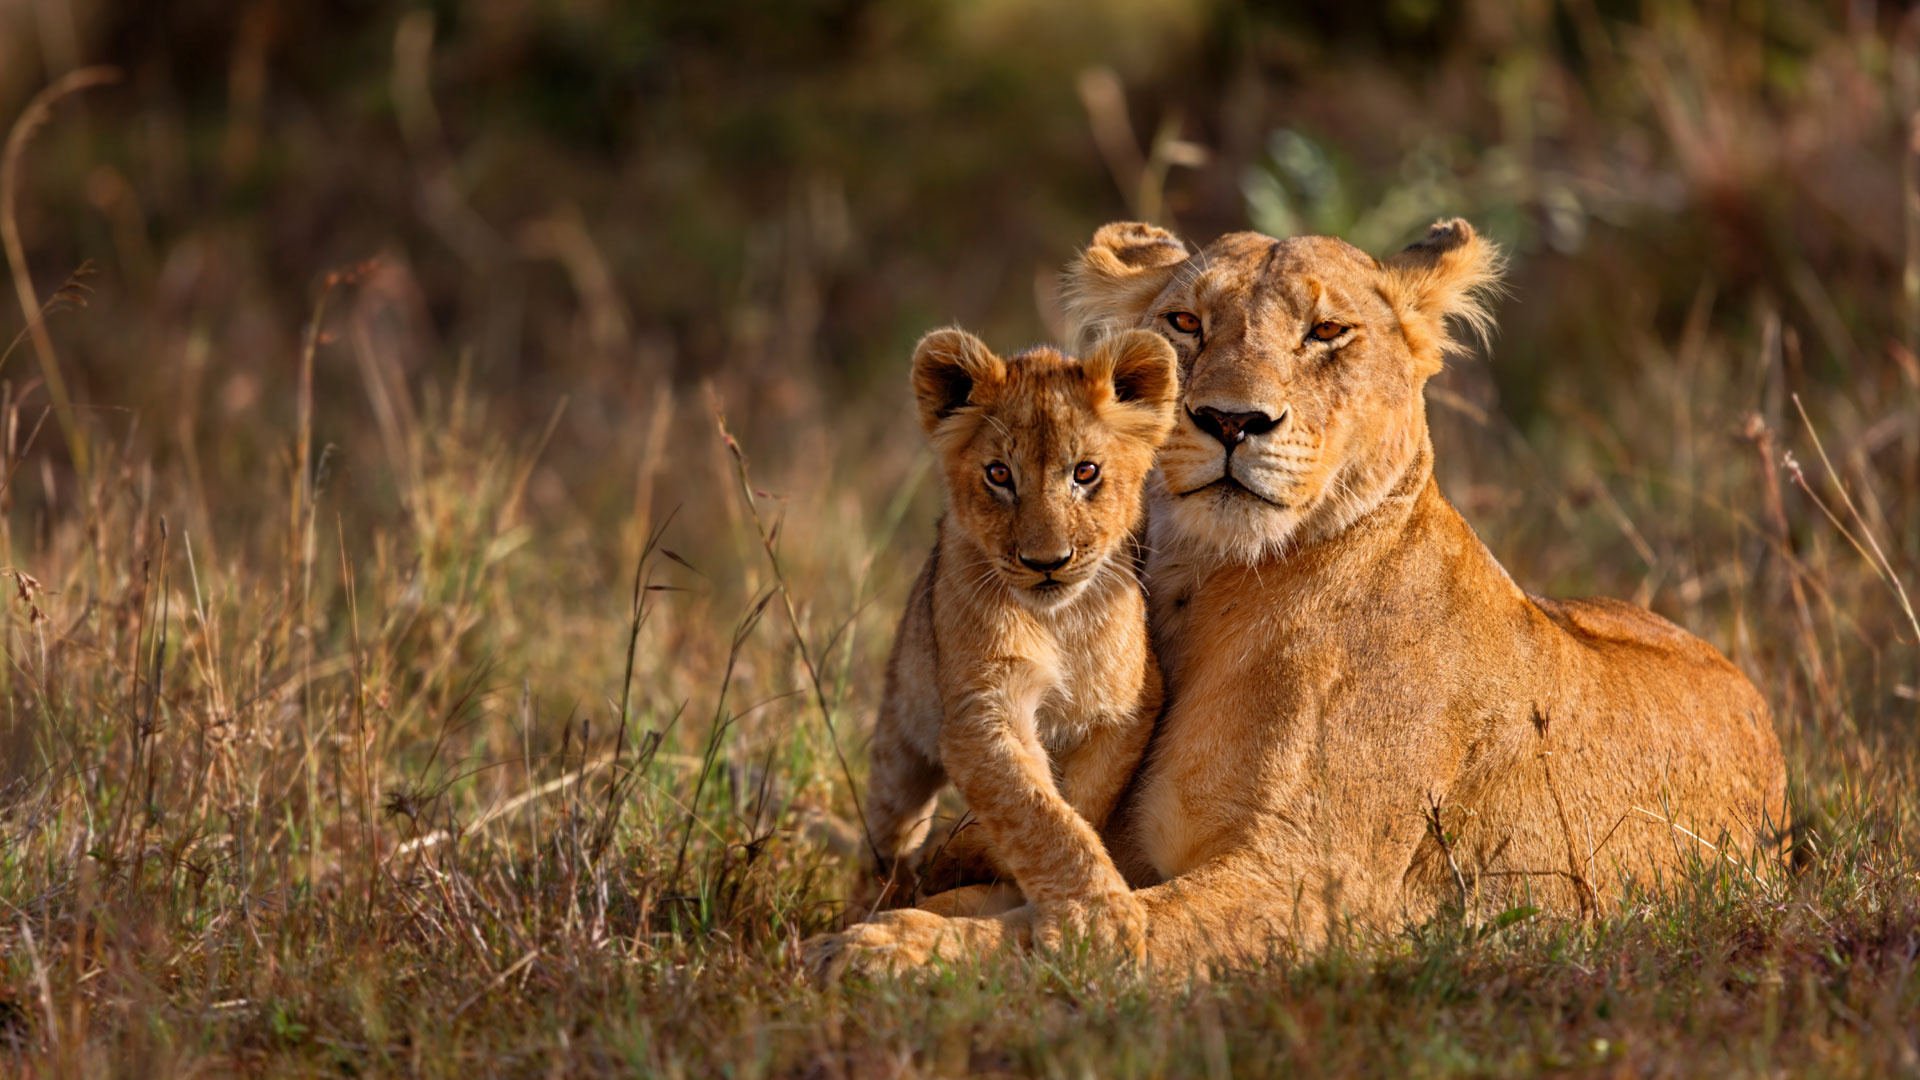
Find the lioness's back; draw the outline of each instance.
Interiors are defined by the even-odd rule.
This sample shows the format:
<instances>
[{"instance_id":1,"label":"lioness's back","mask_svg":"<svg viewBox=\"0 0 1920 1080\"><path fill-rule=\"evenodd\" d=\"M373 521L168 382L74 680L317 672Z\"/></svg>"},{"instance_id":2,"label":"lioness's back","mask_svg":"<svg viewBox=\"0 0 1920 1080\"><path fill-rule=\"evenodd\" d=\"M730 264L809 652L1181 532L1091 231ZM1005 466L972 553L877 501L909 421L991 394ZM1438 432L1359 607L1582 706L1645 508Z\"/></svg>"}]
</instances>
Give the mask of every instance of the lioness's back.
<instances>
[{"instance_id":1,"label":"lioness's back","mask_svg":"<svg viewBox=\"0 0 1920 1080\"><path fill-rule=\"evenodd\" d=\"M1595 647L1618 646L1639 647L1699 654L1702 660L1726 663L1721 654L1699 638L1650 610L1611 597L1554 598L1528 594L1528 598L1551 620L1576 638Z\"/></svg>"},{"instance_id":2,"label":"lioness's back","mask_svg":"<svg viewBox=\"0 0 1920 1080\"><path fill-rule=\"evenodd\" d=\"M1551 690L1561 702L1552 722L1567 722L1555 752L1568 756L1565 775L1596 806L1628 800L1621 812L1638 824L1613 842L1640 848L1641 863L1668 864L1694 854L1712 858L1723 835L1743 853L1772 842L1785 826L1785 779L1777 736L1766 700L1744 674L1713 646L1651 611L1611 598L1563 600L1528 597L1568 642L1571 652ZM1602 747L1599 758L1581 760Z\"/></svg>"}]
</instances>

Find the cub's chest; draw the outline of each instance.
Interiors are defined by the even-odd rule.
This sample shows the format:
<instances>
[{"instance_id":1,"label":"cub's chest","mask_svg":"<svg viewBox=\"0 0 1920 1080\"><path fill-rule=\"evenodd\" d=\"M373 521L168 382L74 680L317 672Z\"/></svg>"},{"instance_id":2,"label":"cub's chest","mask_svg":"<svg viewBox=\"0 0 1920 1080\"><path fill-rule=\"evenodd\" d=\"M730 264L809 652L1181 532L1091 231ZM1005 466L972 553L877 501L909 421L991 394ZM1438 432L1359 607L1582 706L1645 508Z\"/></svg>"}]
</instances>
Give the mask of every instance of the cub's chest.
<instances>
[{"instance_id":1,"label":"cub's chest","mask_svg":"<svg viewBox=\"0 0 1920 1080\"><path fill-rule=\"evenodd\" d=\"M1037 736L1050 746L1070 744L1095 727L1131 719L1144 691L1148 666L1152 663L1144 603L1136 589L1118 590L1054 619L1036 620L1020 635L1030 647L1014 654L1026 657L1042 675L1043 684L1032 714Z\"/></svg>"},{"instance_id":2,"label":"cub's chest","mask_svg":"<svg viewBox=\"0 0 1920 1080\"><path fill-rule=\"evenodd\" d=\"M1016 723L1031 723L1041 741L1051 747L1073 744L1094 727L1132 717L1143 694L1151 658L1144 600L1136 580L1098 580L1086 593L1059 611L1043 611L1012 604L940 612L936 594L936 636L941 693L948 710L983 697L1012 704Z\"/></svg>"},{"instance_id":3,"label":"cub's chest","mask_svg":"<svg viewBox=\"0 0 1920 1080\"><path fill-rule=\"evenodd\" d=\"M1037 735L1048 747L1075 742L1094 726L1123 721L1131 716L1142 694L1146 662L1143 629L1133 640L1104 640L1063 643L1057 652L1054 679L1041 698L1033 716Z\"/></svg>"}]
</instances>

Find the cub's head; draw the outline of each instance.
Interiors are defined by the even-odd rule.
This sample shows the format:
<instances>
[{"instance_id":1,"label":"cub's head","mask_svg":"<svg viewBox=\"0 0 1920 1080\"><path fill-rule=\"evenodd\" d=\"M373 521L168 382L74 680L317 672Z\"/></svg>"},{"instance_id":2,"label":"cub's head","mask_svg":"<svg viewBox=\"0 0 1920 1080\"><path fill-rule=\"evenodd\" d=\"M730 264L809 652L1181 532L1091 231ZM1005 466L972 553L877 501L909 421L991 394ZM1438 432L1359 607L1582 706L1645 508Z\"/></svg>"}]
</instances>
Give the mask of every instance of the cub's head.
<instances>
[{"instance_id":1,"label":"cub's head","mask_svg":"<svg viewBox=\"0 0 1920 1080\"><path fill-rule=\"evenodd\" d=\"M940 457L950 518L984 553L980 582L1001 581L1024 602L1043 609L1065 602L1105 565L1139 521L1143 483L1174 420L1176 381L1174 349L1159 335L1137 331L1108 336L1079 360L1042 347L1002 360L970 333L951 328L933 331L920 342L913 357L913 380L921 422Z\"/></svg>"},{"instance_id":2,"label":"cub's head","mask_svg":"<svg viewBox=\"0 0 1920 1080\"><path fill-rule=\"evenodd\" d=\"M1230 233L1196 254L1163 228L1135 223L1105 225L1068 274L1070 312L1083 339L1145 328L1165 338L1179 354L1181 398L1176 427L1159 456L1154 486L1156 542L1176 543L1192 552L1250 563L1297 543L1340 532L1380 502L1427 444L1422 387L1457 343L1448 330L1450 319L1482 334L1491 326L1485 296L1498 287L1501 259L1498 249L1458 219L1435 224L1421 241L1382 262L1337 239L1307 236L1280 241L1255 233Z\"/></svg>"}]
</instances>

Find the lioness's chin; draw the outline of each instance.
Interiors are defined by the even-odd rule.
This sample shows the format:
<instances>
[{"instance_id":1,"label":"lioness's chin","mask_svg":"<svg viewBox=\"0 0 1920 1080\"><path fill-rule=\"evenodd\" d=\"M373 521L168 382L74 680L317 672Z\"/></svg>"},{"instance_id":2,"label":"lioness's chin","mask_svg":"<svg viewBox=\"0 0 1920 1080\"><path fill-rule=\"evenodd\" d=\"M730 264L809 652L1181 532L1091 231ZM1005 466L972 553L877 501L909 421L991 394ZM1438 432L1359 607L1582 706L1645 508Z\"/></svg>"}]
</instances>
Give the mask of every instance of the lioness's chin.
<instances>
[{"instance_id":1,"label":"lioness's chin","mask_svg":"<svg viewBox=\"0 0 1920 1080\"><path fill-rule=\"evenodd\" d=\"M1156 547L1178 546L1190 553L1248 565L1285 549L1295 535L1305 515L1300 508L1282 506L1231 484L1218 484L1182 495L1173 494L1171 482L1157 492L1152 512Z\"/></svg>"}]
</instances>

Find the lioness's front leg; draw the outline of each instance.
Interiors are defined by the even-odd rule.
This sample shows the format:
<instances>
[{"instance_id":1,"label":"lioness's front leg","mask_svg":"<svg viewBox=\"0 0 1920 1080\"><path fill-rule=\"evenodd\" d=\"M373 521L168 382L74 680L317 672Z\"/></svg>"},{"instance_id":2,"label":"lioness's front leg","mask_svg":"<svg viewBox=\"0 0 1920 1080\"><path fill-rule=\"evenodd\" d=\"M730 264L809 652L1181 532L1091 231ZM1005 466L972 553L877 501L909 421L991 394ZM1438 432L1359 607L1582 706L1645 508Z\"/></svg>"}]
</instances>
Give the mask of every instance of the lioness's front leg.
<instances>
[{"instance_id":1,"label":"lioness's front leg","mask_svg":"<svg viewBox=\"0 0 1920 1080\"><path fill-rule=\"evenodd\" d=\"M1327 910L1324 887L1285 878L1256 857L1228 855L1175 879L1132 894L1146 917L1145 955L1156 976L1175 980L1204 975L1213 965L1257 962L1280 950L1313 946L1324 940ZM924 910L902 908L840 933L817 937L806 943L807 961L815 976L827 980L849 971L867 975L905 975L937 960L954 963L1016 953L1045 942L1043 914L1032 905L989 917L949 918ZM939 907L959 909L959 903Z\"/></svg>"},{"instance_id":2,"label":"lioness's front leg","mask_svg":"<svg viewBox=\"0 0 1920 1080\"><path fill-rule=\"evenodd\" d=\"M1338 894L1323 874L1282 872L1260 855L1242 851L1216 858L1182 875L1134 893L1145 912L1147 931L1146 952L1149 964L1162 976L1204 975L1213 966L1258 963L1278 952L1317 948L1326 941L1339 907L1329 902Z\"/></svg>"}]
</instances>

